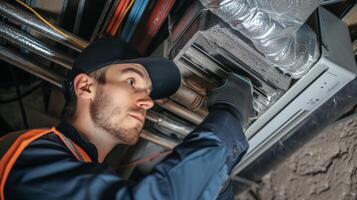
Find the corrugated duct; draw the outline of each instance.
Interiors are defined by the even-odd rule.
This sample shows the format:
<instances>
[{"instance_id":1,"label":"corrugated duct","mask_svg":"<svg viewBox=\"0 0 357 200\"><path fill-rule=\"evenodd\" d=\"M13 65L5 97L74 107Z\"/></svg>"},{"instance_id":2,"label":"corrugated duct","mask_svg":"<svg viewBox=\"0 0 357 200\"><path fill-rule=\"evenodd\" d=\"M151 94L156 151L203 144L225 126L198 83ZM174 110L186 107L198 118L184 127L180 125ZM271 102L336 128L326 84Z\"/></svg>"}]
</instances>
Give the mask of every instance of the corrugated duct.
<instances>
[{"instance_id":1,"label":"corrugated duct","mask_svg":"<svg viewBox=\"0 0 357 200\"><path fill-rule=\"evenodd\" d=\"M252 41L257 49L276 67L289 74L294 78L299 78L307 72L319 56L318 45L315 33L304 23L313 11L321 4L322 0L229 0L200 0L202 4L223 20L231 25L232 28L237 30Z\"/></svg>"}]
</instances>

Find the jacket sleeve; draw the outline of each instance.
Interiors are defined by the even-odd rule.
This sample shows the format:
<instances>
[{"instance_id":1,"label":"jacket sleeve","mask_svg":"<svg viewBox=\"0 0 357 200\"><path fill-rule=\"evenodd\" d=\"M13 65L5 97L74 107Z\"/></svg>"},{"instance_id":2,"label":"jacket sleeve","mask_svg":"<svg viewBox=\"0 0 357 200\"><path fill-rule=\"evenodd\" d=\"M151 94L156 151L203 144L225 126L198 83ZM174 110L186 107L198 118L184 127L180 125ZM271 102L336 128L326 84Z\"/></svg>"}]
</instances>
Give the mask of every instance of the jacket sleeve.
<instances>
[{"instance_id":1,"label":"jacket sleeve","mask_svg":"<svg viewBox=\"0 0 357 200\"><path fill-rule=\"evenodd\" d=\"M5 198L10 199L105 199L178 199L216 199L222 186L229 177L229 172L226 162L230 154L231 149L217 137L217 131L227 131L231 134L243 134L240 127L239 122L235 121L229 113L223 111L219 113L213 113L194 131L187 136L184 141L174 149L173 153L156 166L152 172L138 183L132 184L118 177L110 167L99 163L86 163L78 162L64 145L56 142L49 138L42 138L33 142L24 150L15 164L5 185Z\"/></svg>"}]
</instances>

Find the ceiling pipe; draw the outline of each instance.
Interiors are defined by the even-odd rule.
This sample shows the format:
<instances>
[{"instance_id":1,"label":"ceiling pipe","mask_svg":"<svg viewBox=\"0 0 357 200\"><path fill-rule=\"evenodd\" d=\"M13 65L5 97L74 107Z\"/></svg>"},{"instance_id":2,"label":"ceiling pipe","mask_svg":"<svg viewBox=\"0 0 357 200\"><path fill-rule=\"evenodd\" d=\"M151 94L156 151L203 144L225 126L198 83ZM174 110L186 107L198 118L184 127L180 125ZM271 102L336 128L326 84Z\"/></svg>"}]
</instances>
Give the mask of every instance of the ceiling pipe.
<instances>
[{"instance_id":1,"label":"ceiling pipe","mask_svg":"<svg viewBox=\"0 0 357 200\"><path fill-rule=\"evenodd\" d=\"M64 78L52 72L50 72L37 64L36 64L29 59L23 56L18 53L0 45L0 59L1 59L30 73L54 85L59 88L63 88L61 82Z\"/></svg>"},{"instance_id":2,"label":"ceiling pipe","mask_svg":"<svg viewBox=\"0 0 357 200\"><path fill-rule=\"evenodd\" d=\"M197 125L201 123L203 120L205 116L201 116L182 106L176 103L169 99L164 99L166 100L156 100L155 103L157 103L157 104L165 109L170 111L191 122Z\"/></svg>"},{"instance_id":3,"label":"ceiling pipe","mask_svg":"<svg viewBox=\"0 0 357 200\"><path fill-rule=\"evenodd\" d=\"M169 149L172 149L180 143L176 142L175 142L165 138L161 137L158 136L146 130L142 130L140 136L142 138L153 143Z\"/></svg>"},{"instance_id":4,"label":"ceiling pipe","mask_svg":"<svg viewBox=\"0 0 357 200\"><path fill-rule=\"evenodd\" d=\"M31 35L23 31L21 31L6 24L2 22L0 22L0 36L6 39L10 42L18 45L22 47L43 57L44 58L54 62L68 69L71 69L74 62L74 59L64 53L60 52L61 51L56 50L45 43L37 39Z\"/></svg>"},{"instance_id":5,"label":"ceiling pipe","mask_svg":"<svg viewBox=\"0 0 357 200\"><path fill-rule=\"evenodd\" d=\"M88 42L62 29L57 27L61 31L67 35L67 37L61 34L54 30L46 24L44 23L35 16L16 7L9 4L4 1L0 1L0 15L7 18L20 22L23 25L25 25L35 30L41 34L54 40L70 48L80 52L84 48L88 45Z\"/></svg>"},{"instance_id":6,"label":"ceiling pipe","mask_svg":"<svg viewBox=\"0 0 357 200\"><path fill-rule=\"evenodd\" d=\"M193 131L194 128L195 127L184 124L172 119L166 115L154 112L154 111L149 110L147 113L146 119L156 124L161 127L165 128L171 131L176 134L182 139L192 131Z\"/></svg>"},{"instance_id":7,"label":"ceiling pipe","mask_svg":"<svg viewBox=\"0 0 357 200\"><path fill-rule=\"evenodd\" d=\"M170 98L178 102L188 108L188 109L193 111L201 116L205 116L208 115L208 111L206 108L206 99L195 92L184 84L181 84L181 85L177 92L173 95Z\"/></svg>"}]
</instances>

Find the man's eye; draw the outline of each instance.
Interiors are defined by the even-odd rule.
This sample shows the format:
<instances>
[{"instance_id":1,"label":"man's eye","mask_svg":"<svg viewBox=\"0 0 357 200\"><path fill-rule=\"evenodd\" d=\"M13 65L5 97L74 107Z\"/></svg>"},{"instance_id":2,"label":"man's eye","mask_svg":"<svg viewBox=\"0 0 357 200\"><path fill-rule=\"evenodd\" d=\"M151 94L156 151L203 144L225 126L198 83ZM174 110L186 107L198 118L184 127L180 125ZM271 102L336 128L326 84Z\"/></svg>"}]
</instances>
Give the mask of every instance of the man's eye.
<instances>
[{"instance_id":1,"label":"man's eye","mask_svg":"<svg viewBox=\"0 0 357 200\"><path fill-rule=\"evenodd\" d=\"M135 82L133 79L128 79L127 81L129 85L134 86Z\"/></svg>"}]
</instances>

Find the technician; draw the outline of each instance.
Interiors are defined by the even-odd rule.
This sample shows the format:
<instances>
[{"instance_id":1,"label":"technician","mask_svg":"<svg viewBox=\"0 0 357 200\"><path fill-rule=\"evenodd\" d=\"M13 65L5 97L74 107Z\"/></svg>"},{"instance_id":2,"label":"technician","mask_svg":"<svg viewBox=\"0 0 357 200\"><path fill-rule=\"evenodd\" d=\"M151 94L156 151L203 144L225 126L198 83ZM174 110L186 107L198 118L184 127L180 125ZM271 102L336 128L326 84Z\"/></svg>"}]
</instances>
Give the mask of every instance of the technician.
<instances>
[{"instance_id":1,"label":"technician","mask_svg":"<svg viewBox=\"0 0 357 200\"><path fill-rule=\"evenodd\" d=\"M82 200L95 199L141 199L172 199L179 200L200 199L233 198L231 188L227 182L232 169L247 151L248 144L242 129L246 124L252 109L252 85L246 79L231 73L222 85L209 93L207 105L209 114L199 126L184 139L182 143L175 147L172 153L156 166L153 171L139 182L132 183L119 177L110 167L102 162L115 145L120 144L134 145L137 141L144 125L146 113L154 104L152 100L166 98L175 93L181 84L180 72L174 62L161 58L142 58L126 43L116 38L103 38L91 43L78 57L65 85L72 92L76 107L71 120L61 122L57 127L16 132L5 135L0 142L0 199L32 199L60 200L69 199Z\"/></svg>"}]
</instances>

